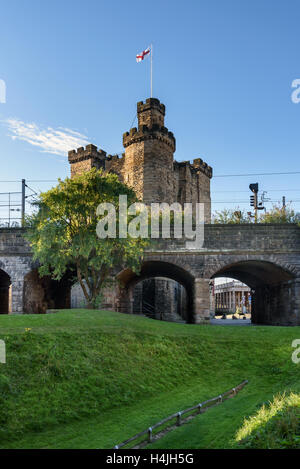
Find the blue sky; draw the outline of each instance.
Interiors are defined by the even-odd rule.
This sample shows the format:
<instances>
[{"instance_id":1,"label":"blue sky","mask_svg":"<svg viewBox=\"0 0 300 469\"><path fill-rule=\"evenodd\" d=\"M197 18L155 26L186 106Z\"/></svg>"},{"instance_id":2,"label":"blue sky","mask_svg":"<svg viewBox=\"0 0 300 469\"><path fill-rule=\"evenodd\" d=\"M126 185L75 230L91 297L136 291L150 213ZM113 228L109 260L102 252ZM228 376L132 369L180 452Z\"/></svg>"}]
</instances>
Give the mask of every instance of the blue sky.
<instances>
[{"instance_id":1,"label":"blue sky","mask_svg":"<svg viewBox=\"0 0 300 469\"><path fill-rule=\"evenodd\" d=\"M154 46L153 67L153 95L161 100L167 107L166 126L175 133L177 144L176 159L180 161L201 157L213 167L215 175L265 172L300 171L300 105L291 101L292 81L300 77L299 39L300 1L260 0L151 1L51 0L1 0L0 55L0 79L4 80L7 88L6 103L0 103L0 138L1 180L53 180L70 174L66 151L89 141L110 153L122 152L122 134L129 129L136 112L136 102L150 97L149 59L137 65L134 57L152 42ZM279 200L284 194L288 200L300 200L299 175L214 178L212 182L214 209L238 206L249 209L249 182L258 182L272 200ZM19 184L1 182L0 192L19 189ZM29 184L34 190L46 189L51 183L33 182ZM300 202L294 202L294 207L300 210Z\"/></svg>"}]
</instances>

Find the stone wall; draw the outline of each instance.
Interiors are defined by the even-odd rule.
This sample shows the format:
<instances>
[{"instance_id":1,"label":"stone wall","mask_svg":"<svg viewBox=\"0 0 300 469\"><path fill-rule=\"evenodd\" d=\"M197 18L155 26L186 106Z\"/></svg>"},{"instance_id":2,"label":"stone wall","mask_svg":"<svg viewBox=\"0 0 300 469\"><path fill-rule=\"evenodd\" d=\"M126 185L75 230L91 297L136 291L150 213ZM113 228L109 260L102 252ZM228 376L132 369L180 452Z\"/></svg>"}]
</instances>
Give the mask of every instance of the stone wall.
<instances>
[{"instance_id":1,"label":"stone wall","mask_svg":"<svg viewBox=\"0 0 300 469\"><path fill-rule=\"evenodd\" d=\"M170 280L163 278L156 277L142 281L135 286L133 293L133 312L136 314L143 314L151 318L173 322L185 322L187 318L187 302L186 293L184 287L174 280Z\"/></svg>"},{"instance_id":2,"label":"stone wall","mask_svg":"<svg viewBox=\"0 0 300 469\"><path fill-rule=\"evenodd\" d=\"M134 287L143 279L161 277L171 279L185 287L187 299L187 321L199 323L209 320L211 307L210 300L210 279L220 276L228 276L244 282L254 290L253 313L254 321L261 324L300 325L300 228L295 225L205 225L205 244L201 250L186 250L185 240L165 240L146 252L139 276L125 268L125 276L120 271L118 278L124 281L123 289L112 287L107 295L105 309L115 309L128 313L133 312L134 303L132 293ZM23 229L0 229L0 270L9 276L11 283L11 311L17 313L24 312L30 302L35 304L38 311L40 306L45 310L44 302L54 308L68 307L71 275L58 283L46 278L40 279L32 273L36 267L32 261L30 249L23 237Z\"/></svg>"}]
</instances>

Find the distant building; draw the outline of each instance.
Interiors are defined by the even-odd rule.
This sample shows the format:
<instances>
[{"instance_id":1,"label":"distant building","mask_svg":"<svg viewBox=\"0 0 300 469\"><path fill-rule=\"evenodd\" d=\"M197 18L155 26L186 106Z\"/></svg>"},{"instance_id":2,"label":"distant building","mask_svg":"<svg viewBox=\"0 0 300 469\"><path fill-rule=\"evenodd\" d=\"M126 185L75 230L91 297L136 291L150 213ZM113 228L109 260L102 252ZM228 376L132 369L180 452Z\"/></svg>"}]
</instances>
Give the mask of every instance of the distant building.
<instances>
[{"instance_id":1,"label":"distant building","mask_svg":"<svg viewBox=\"0 0 300 469\"><path fill-rule=\"evenodd\" d=\"M215 308L215 313L235 313L237 306L242 310L244 305L246 307L247 313L251 313L251 290L248 286L241 282L236 280L232 280L227 282L215 284L214 288Z\"/></svg>"}]
</instances>

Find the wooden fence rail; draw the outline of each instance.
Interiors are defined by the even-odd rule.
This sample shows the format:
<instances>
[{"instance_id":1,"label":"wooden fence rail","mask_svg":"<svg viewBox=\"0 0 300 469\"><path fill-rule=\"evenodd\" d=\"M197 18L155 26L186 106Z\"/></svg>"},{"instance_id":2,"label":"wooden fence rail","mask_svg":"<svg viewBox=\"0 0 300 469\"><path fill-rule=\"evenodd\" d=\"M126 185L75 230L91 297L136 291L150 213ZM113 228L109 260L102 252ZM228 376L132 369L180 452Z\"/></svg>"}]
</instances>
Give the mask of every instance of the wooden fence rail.
<instances>
[{"instance_id":1,"label":"wooden fence rail","mask_svg":"<svg viewBox=\"0 0 300 469\"><path fill-rule=\"evenodd\" d=\"M177 426L180 426L182 422L182 416L183 416L189 413L201 413L205 408L221 403L227 398L233 394L234 395L242 389L248 382L248 380L245 380L235 387L223 393L218 396L181 411L175 413L165 418L164 419L143 431L142 431L130 438L123 442L119 444L114 446L114 449L119 449L140 438L145 435L145 439L141 441L147 441L151 443L153 438L153 431L170 421L176 419Z\"/></svg>"}]
</instances>

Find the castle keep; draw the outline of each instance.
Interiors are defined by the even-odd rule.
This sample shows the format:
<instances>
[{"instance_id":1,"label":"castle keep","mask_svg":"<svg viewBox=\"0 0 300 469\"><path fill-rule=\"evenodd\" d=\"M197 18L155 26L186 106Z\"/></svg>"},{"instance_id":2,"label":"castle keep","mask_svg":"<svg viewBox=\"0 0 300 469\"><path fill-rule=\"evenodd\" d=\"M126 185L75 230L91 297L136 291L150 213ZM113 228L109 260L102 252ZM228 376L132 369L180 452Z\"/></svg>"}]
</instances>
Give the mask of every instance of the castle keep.
<instances>
[{"instance_id":1,"label":"castle keep","mask_svg":"<svg viewBox=\"0 0 300 469\"><path fill-rule=\"evenodd\" d=\"M170 203L179 202L183 207L184 203L191 202L194 206L198 202L204 203L204 210L205 222L210 223L211 216L210 180L212 176L212 168L200 158L191 161L178 162L174 160L174 153L176 149L176 141L174 135L165 126L165 105L155 98L150 98L143 102L137 102L137 108L138 128L133 128L123 134L123 144L125 151L120 158L118 155L107 155L105 151L99 150L92 144L69 152L68 156L71 167L71 177L95 167L118 175L121 181L134 189L139 199L148 204L155 203ZM174 281L157 277L140 282L134 290L132 308L135 313L142 312L152 317L170 320L185 320L187 315L186 306L186 292L183 286ZM73 286L73 306L79 306L83 300L80 286ZM108 291L104 297L110 296Z\"/></svg>"},{"instance_id":2,"label":"castle keep","mask_svg":"<svg viewBox=\"0 0 300 469\"><path fill-rule=\"evenodd\" d=\"M133 188L140 200L148 204L155 202L159 203L164 202L171 204L176 201L182 204L189 202L195 203L200 202L205 204L205 222L210 223L211 213L210 182L212 175L212 168L200 158L189 161L178 162L174 160L174 154L176 147L176 141L174 135L164 126L165 112L165 107L158 99L150 98L143 102L137 102L137 108L138 128L133 128L123 134L123 144L125 151L120 158L118 155L108 155L104 150L98 150L96 146L90 145L69 152L68 156L71 167L71 176L87 171L93 167L116 173L121 181Z\"/></svg>"}]
</instances>

